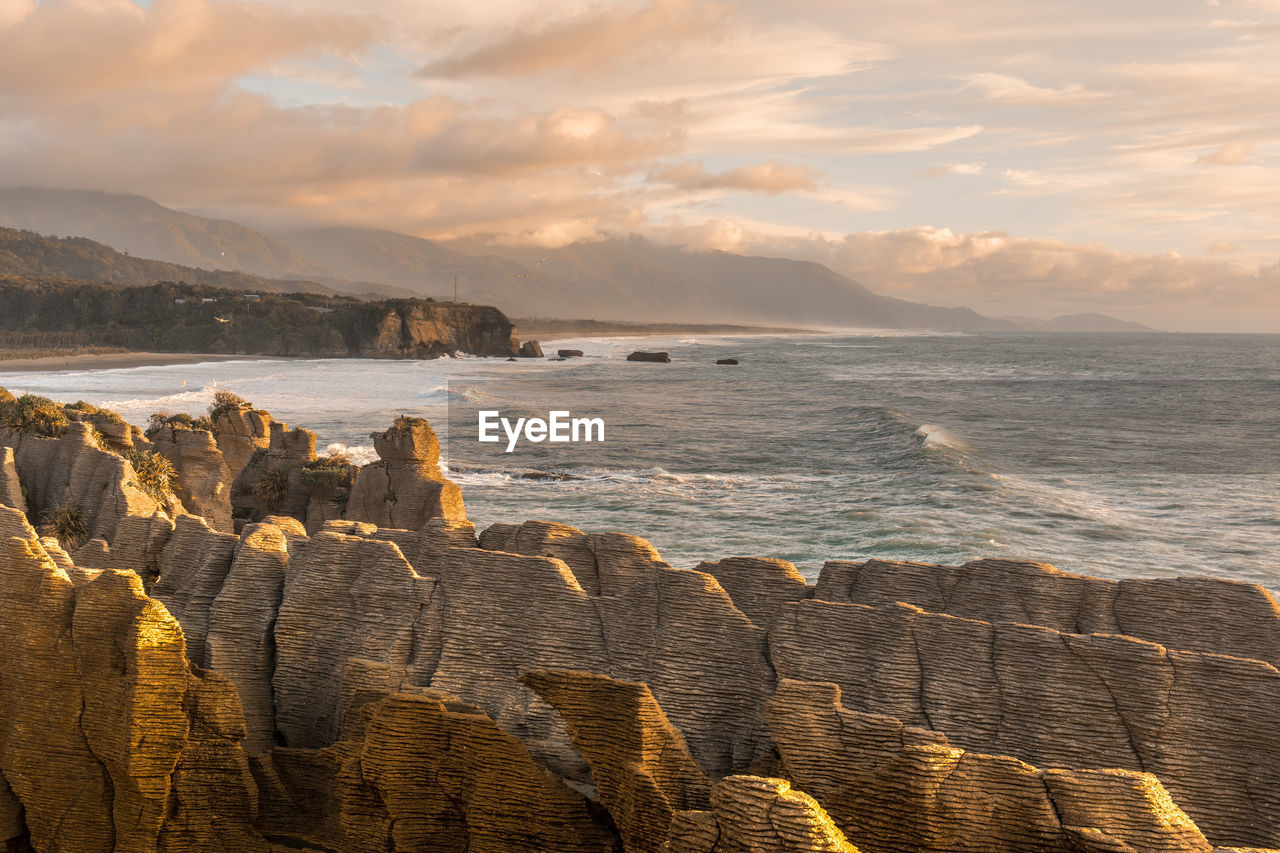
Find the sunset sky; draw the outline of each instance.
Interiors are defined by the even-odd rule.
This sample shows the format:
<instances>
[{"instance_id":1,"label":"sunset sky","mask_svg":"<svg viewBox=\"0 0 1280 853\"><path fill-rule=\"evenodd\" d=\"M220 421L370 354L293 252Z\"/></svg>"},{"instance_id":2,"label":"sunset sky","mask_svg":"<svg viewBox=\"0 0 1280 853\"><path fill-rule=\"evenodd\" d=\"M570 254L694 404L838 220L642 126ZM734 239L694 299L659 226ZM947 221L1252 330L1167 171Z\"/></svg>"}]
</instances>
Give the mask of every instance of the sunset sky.
<instances>
[{"instance_id":1,"label":"sunset sky","mask_svg":"<svg viewBox=\"0 0 1280 853\"><path fill-rule=\"evenodd\" d=\"M1097 310L1165 327L1280 331L1280 0L985 0L702 2L695 0L446 3L374 0L366 13L338 0L250 3L233 0L0 0L0 183L138 192L172 207L268 226L314 223L359 224L441 239L464 238L556 245L605 233L640 233L659 241L823 261L882 293L995 314L1050 314Z\"/></svg>"}]
</instances>

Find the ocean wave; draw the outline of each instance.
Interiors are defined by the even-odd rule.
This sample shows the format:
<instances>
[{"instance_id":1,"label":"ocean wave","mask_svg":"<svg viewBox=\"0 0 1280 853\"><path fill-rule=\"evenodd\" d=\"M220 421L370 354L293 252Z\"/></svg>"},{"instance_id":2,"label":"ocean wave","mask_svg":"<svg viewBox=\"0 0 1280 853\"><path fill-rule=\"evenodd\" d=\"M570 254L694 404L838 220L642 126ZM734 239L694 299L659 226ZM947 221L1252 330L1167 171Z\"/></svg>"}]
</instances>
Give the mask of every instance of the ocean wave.
<instances>
[{"instance_id":1,"label":"ocean wave","mask_svg":"<svg viewBox=\"0 0 1280 853\"><path fill-rule=\"evenodd\" d=\"M379 457L372 445L351 445L341 442L332 442L325 447L324 455L343 454L347 456L351 463L361 466L377 461Z\"/></svg>"},{"instance_id":2,"label":"ocean wave","mask_svg":"<svg viewBox=\"0 0 1280 853\"><path fill-rule=\"evenodd\" d=\"M968 451L970 448L968 444L956 435L946 428L935 424L922 424L916 429L915 434L921 437L923 446L932 449L938 449L942 448L959 451Z\"/></svg>"}]
</instances>

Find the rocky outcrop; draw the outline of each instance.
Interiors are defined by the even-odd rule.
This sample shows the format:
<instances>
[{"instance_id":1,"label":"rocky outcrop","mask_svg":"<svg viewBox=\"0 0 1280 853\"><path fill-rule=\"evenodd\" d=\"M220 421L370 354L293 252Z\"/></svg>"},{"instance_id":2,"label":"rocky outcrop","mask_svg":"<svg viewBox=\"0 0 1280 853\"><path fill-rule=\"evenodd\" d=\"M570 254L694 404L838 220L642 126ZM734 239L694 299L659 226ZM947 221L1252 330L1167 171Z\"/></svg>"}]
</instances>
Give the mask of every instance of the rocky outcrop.
<instances>
[{"instance_id":1,"label":"rocky outcrop","mask_svg":"<svg viewBox=\"0 0 1280 853\"><path fill-rule=\"evenodd\" d=\"M393 542L325 530L299 546L290 560L274 630L276 657L272 680L277 728L287 746L324 747L336 742L352 714L365 704L402 689L429 685L439 651L438 614L430 611L437 580L417 574Z\"/></svg>"},{"instance_id":2,"label":"rocky outcrop","mask_svg":"<svg viewBox=\"0 0 1280 853\"><path fill-rule=\"evenodd\" d=\"M531 358L542 358L544 354L539 342L536 340L528 340L521 344L517 353L520 357Z\"/></svg>"},{"instance_id":3,"label":"rocky outcrop","mask_svg":"<svg viewBox=\"0 0 1280 853\"><path fill-rule=\"evenodd\" d=\"M638 362L646 362L669 363L671 359L668 352L646 351L635 351L627 356L627 361Z\"/></svg>"},{"instance_id":4,"label":"rocky outcrop","mask_svg":"<svg viewBox=\"0 0 1280 853\"><path fill-rule=\"evenodd\" d=\"M171 484L174 493L188 512L203 517L209 525L218 530L233 532L230 492L233 476L212 434L204 430L164 428L152 437L152 450L171 461L176 474L176 481Z\"/></svg>"},{"instance_id":5,"label":"rocky outcrop","mask_svg":"<svg viewBox=\"0 0 1280 853\"><path fill-rule=\"evenodd\" d=\"M577 349L561 349L557 350L558 357L565 358L584 357L584 351Z\"/></svg>"},{"instance_id":6,"label":"rocky outcrop","mask_svg":"<svg viewBox=\"0 0 1280 853\"><path fill-rule=\"evenodd\" d=\"M303 429L290 430L287 424L271 421L269 446L265 451L257 450L234 479L231 490L231 502L238 516L254 521L259 521L271 514L281 514L304 520L311 496L311 491L302 474L303 465L316 459L316 437L313 432Z\"/></svg>"},{"instance_id":7,"label":"rocky outcrop","mask_svg":"<svg viewBox=\"0 0 1280 853\"><path fill-rule=\"evenodd\" d=\"M244 711L245 747L251 754L259 754L271 748L275 741L275 704L272 682L276 661L275 625L289 560L290 533L295 540L303 534L300 525L290 519L279 523L263 523L246 527L237 545L232 562L210 607L206 643L208 665L226 677L238 691Z\"/></svg>"},{"instance_id":8,"label":"rocky outcrop","mask_svg":"<svg viewBox=\"0 0 1280 853\"><path fill-rule=\"evenodd\" d=\"M669 853L860 853L811 796L793 789L787 780L734 774L723 779L711 791L711 811L680 813L672 824L669 841L663 849Z\"/></svg>"},{"instance_id":9,"label":"rocky outcrop","mask_svg":"<svg viewBox=\"0 0 1280 853\"><path fill-rule=\"evenodd\" d=\"M1045 626L1062 632L1122 634L1180 649L1258 659L1280 666L1280 607L1268 591L1257 585L1217 578L1152 578L1115 581L1062 572L1049 564L991 559L954 566L873 560L862 563L838 561L825 563L814 596L822 600L874 605L903 601L930 611L991 622L1006 621Z\"/></svg>"},{"instance_id":10,"label":"rocky outcrop","mask_svg":"<svg viewBox=\"0 0 1280 853\"><path fill-rule=\"evenodd\" d=\"M147 516L166 511L138 487L133 469L126 460L99 447L89 425L73 421L67 427L65 435L55 438L26 434L12 430L0 430L0 445L12 446L15 467L25 494L28 512L37 520L49 519L60 508L73 508L87 536L110 540L121 520L127 516ZM173 511L182 512L181 506L176 506Z\"/></svg>"},{"instance_id":11,"label":"rocky outcrop","mask_svg":"<svg viewBox=\"0 0 1280 853\"><path fill-rule=\"evenodd\" d=\"M713 576L728 593L736 606L762 628L768 629L773 623L784 604L808 597L812 591L807 585L805 579L791 563L777 559L736 557L713 562L703 561L697 569Z\"/></svg>"},{"instance_id":12,"label":"rocky outcrop","mask_svg":"<svg viewBox=\"0 0 1280 853\"><path fill-rule=\"evenodd\" d=\"M526 667L582 669L646 684L674 725L681 730L695 758L708 773L721 775L751 767L771 753L761 714L762 703L773 691L773 674L765 653L765 632L739 611L712 576L696 571L673 569L641 538L617 534L585 534L566 526L532 522L517 528L504 527L481 535L481 544L493 548L501 541L508 547L555 558L513 560L513 555L454 552L446 562L447 620L454 612L457 598L448 585L452 579L465 587L476 625L528 622L537 628L521 628L506 645L495 636L484 657L467 664L468 680L515 649ZM517 691L492 697L515 708L529 704ZM555 609L543 616L534 616L540 600ZM582 624L580 640L567 631L570 624ZM544 651L536 656L522 650L531 646Z\"/></svg>"},{"instance_id":13,"label":"rocky outcrop","mask_svg":"<svg viewBox=\"0 0 1280 853\"><path fill-rule=\"evenodd\" d=\"M480 853L611 853L615 837L593 819L585 799L536 764L520 739L499 729L483 711L433 690L425 695L399 694L382 699L372 711L359 756L344 767L341 777L341 817L346 843L343 849L352 853L434 853L453 850Z\"/></svg>"},{"instance_id":14,"label":"rocky outcrop","mask_svg":"<svg viewBox=\"0 0 1280 853\"><path fill-rule=\"evenodd\" d=\"M716 360L715 364L723 366L735 366L739 365L739 360L734 358L727 358L725 359L720 359Z\"/></svg>"},{"instance_id":15,"label":"rocky outcrop","mask_svg":"<svg viewBox=\"0 0 1280 853\"><path fill-rule=\"evenodd\" d=\"M82 573L76 581L59 567L29 530L0 542L0 771L21 807L32 847L39 851L217 851L229 849L267 852L267 846L252 825L256 794L239 741L244 729L235 690L220 677L191 669L186 662L182 631L163 606L145 595L136 574L112 571ZM11 532L20 521L10 514L3 526Z\"/></svg>"},{"instance_id":16,"label":"rocky outcrop","mask_svg":"<svg viewBox=\"0 0 1280 853\"><path fill-rule=\"evenodd\" d=\"M259 449L265 450L270 446L273 420L269 413L245 407L235 407L219 413L215 423L217 445L222 454L233 482Z\"/></svg>"},{"instance_id":17,"label":"rocky outcrop","mask_svg":"<svg viewBox=\"0 0 1280 853\"><path fill-rule=\"evenodd\" d=\"M0 448L0 505L16 509L25 514L27 507L20 480L16 469L14 453L12 447L4 446Z\"/></svg>"},{"instance_id":18,"label":"rocky outcrop","mask_svg":"<svg viewBox=\"0 0 1280 853\"><path fill-rule=\"evenodd\" d=\"M894 717L908 725L943 731L954 745L977 752L1012 756L1042 767L1115 768L1154 773L1212 842L1280 846L1280 822L1273 817L1280 806L1280 738L1269 719L1280 703L1280 672L1265 662L1167 649L1156 644L1114 635L1074 635L1034 626L960 619L901 604L874 607L809 600L786 605L771 634L770 652L779 678L838 683L850 709Z\"/></svg>"},{"instance_id":19,"label":"rocky outcrop","mask_svg":"<svg viewBox=\"0 0 1280 853\"><path fill-rule=\"evenodd\" d=\"M668 720L646 685L589 673L559 670L532 670L524 676L524 683L555 708L565 721L573 746L587 761L601 801L617 825L626 853L656 853L664 847L676 812L709 809L710 782L691 755L682 735Z\"/></svg>"},{"instance_id":20,"label":"rocky outcrop","mask_svg":"<svg viewBox=\"0 0 1280 853\"><path fill-rule=\"evenodd\" d=\"M1175 804L1156 777L1148 773L1108 770L1041 770L1011 757L975 753L952 747L943 733L905 725L893 717L863 713L844 707L836 684L783 680L768 707L768 720L791 781L813 796L864 853L983 851L987 853L1082 853L1086 851L1208 851L1212 848L1189 817Z\"/></svg>"},{"instance_id":21,"label":"rocky outcrop","mask_svg":"<svg viewBox=\"0 0 1280 853\"><path fill-rule=\"evenodd\" d=\"M443 303L415 300L388 300L343 311L334 321L342 327L352 356L379 358L431 358L461 352L491 356L511 356L517 353L515 325L497 308L462 303Z\"/></svg>"},{"instance_id":22,"label":"rocky outcrop","mask_svg":"<svg viewBox=\"0 0 1280 853\"><path fill-rule=\"evenodd\" d=\"M439 467L439 445L434 432L426 421L416 418L401 417L385 432L371 435L380 460L360 469L352 485L345 516L348 520L371 523L381 527L417 530L430 519L441 518L459 522L466 521L461 492L456 485L442 476Z\"/></svg>"}]
</instances>

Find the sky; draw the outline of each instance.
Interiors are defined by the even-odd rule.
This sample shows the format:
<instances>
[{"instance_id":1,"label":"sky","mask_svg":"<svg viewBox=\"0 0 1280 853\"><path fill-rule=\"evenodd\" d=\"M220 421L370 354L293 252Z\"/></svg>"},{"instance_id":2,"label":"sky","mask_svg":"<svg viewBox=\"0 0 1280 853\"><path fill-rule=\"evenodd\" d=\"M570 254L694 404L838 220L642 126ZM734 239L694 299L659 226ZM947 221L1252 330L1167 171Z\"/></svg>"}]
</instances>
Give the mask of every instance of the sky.
<instances>
[{"instance_id":1,"label":"sky","mask_svg":"<svg viewBox=\"0 0 1280 853\"><path fill-rule=\"evenodd\" d=\"M0 0L0 183L137 192L172 207L274 226L339 223L382 228L443 240L553 246L607 234L638 233L665 243L821 261L885 294L998 314L1051 315L1095 310L1165 328L1280 332L1280 0L986 0L975 5L946 0L851 1L505 0L464 4L414 0L263 0Z\"/></svg>"}]
</instances>

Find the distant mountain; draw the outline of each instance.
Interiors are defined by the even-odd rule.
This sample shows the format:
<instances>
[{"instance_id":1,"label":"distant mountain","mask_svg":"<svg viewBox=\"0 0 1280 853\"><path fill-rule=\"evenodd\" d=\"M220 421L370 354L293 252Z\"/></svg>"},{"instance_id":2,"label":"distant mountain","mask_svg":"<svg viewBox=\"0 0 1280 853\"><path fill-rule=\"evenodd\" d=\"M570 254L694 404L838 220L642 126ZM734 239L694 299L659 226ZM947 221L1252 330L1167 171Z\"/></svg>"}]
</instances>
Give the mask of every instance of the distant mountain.
<instances>
[{"instance_id":1,"label":"distant mountain","mask_svg":"<svg viewBox=\"0 0 1280 853\"><path fill-rule=\"evenodd\" d=\"M334 293L332 289L311 281L271 279L236 271L207 270L125 255L109 247L84 237L51 238L27 231L0 227L0 274L15 277L75 280L127 285L146 285L166 281L233 289L266 292L291 292Z\"/></svg>"},{"instance_id":2,"label":"distant mountain","mask_svg":"<svg viewBox=\"0 0 1280 853\"><path fill-rule=\"evenodd\" d=\"M1088 312L1061 316L1049 320L1018 316L1007 316L999 318L1011 322L1020 329L1036 331L1089 332L1156 332L1157 330L1139 323L1123 320L1096 312Z\"/></svg>"},{"instance_id":3,"label":"distant mountain","mask_svg":"<svg viewBox=\"0 0 1280 853\"><path fill-rule=\"evenodd\" d=\"M527 317L586 318L643 322L783 323L841 327L926 328L964 330L1017 328L1007 321L988 318L964 308L941 308L882 296L818 263L661 247L635 236L581 242L553 250L517 249L465 252L417 237L371 229L333 227L267 235L233 222L183 214L136 195L19 188L0 190L0 224L10 223L41 232L92 237L125 252L193 268L234 269L267 277L306 278L345 293L452 298L456 276L460 301L497 305L509 313ZM195 276L194 272L152 275L136 270L128 273L139 281Z\"/></svg>"},{"instance_id":4,"label":"distant mountain","mask_svg":"<svg viewBox=\"0 0 1280 853\"><path fill-rule=\"evenodd\" d=\"M90 191L0 187L0 226L26 229L49 235L86 237L106 244L123 253L189 266L220 270L235 270L268 277L314 277L324 275L324 271L275 239L232 221L206 218L173 210L141 196Z\"/></svg>"},{"instance_id":5,"label":"distant mountain","mask_svg":"<svg viewBox=\"0 0 1280 853\"><path fill-rule=\"evenodd\" d=\"M512 258L541 264L536 273L571 286L601 306L599 319L673 320L752 323L802 323L832 327L929 328L963 330L1015 328L1013 324L980 315L970 309L937 307L881 296L823 265L811 262L664 247L635 236L583 242L548 251L494 249ZM511 309L522 316L536 316L523 307ZM544 310L537 316L584 316L566 313L556 315Z\"/></svg>"},{"instance_id":6,"label":"distant mountain","mask_svg":"<svg viewBox=\"0 0 1280 853\"><path fill-rule=\"evenodd\" d=\"M1139 323L1121 320L1107 315L1091 312L1060 316L1047 322L1051 330L1058 331L1100 332L1153 332L1157 330Z\"/></svg>"}]
</instances>

